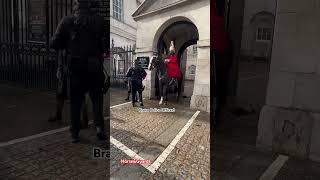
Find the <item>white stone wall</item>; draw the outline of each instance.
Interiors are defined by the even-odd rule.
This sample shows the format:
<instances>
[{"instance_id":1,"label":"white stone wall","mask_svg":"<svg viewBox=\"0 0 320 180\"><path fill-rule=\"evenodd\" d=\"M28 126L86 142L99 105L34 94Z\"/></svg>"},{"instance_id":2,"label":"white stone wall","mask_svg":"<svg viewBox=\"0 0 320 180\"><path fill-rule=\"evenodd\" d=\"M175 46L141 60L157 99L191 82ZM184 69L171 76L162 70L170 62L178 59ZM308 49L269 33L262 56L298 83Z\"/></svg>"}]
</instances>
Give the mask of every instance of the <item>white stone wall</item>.
<instances>
[{"instance_id":1,"label":"white stone wall","mask_svg":"<svg viewBox=\"0 0 320 180\"><path fill-rule=\"evenodd\" d=\"M139 1L135 0L123 0L123 21L120 21L114 18L113 17L113 0L111 0L110 3L110 11L111 15L110 20L110 45L113 38L115 47L121 47L130 45L134 45L136 42L136 38L137 24L132 17L133 12L137 9L140 4Z\"/></svg>"},{"instance_id":2,"label":"white stone wall","mask_svg":"<svg viewBox=\"0 0 320 180\"><path fill-rule=\"evenodd\" d=\"M187 48L186 67L185 78L188 80L193 80L195 79L195 75L189 74L191 73L189 67L193 65L196 66L197 60L197 53L194 52L193 49L194 46L191 46Z\"/></svg>"},{"instance_id":3,"label":"white stone wall","mask_svg":"<svg viewBox=\"0 0 320 180\"><path fill-rule=\"evenodd\" d=\"M255 30L250 29L250 22L255 15L260 12L268 12L272 14L275 14L276 4L276 0L245 0L245 6L243 18L243 27L242 36L241 53L242 55L251 56L254 51L255 46L253 45L252 44L252 39L255 34Z\"/></svg>"},{"instance_id":4,"label":"white stone wall","mask_svg":"<svg viewBox=\"0 0 320 180\"><path fill-rule=\"evenodd\" d=\"M306 0L303 2L296 0L278 0L278 7L275 28L275 32L270 75L266 101L267 104L262 112L267 111L270 113L261 113L259 123L259 133L257 143L263 146L276 148L277 151L284 152L294 155L320 161L320 145L318 140L320 129L320 92L320 63L319 59L320 55L320 1L312 0ZM281 128L285 127L284 120L290 121L292 125L290 132L295 132L290 136L286 136L285 132L280 131ZM285 111L280 118L276 115L280 112ZM263 135L266 132L272 132L272 136ZM278 146L280 141L287 146Z\"/></svg>"},{"instance_id":5,"label":"white stone wall","mask_svg":"<svg viewBox=\"0 0 320 180\"><path fill-rule=\"evenodd\" d=\"M198 27L199 35L199 39L206 40L210 40L210 26L208 26L208 22L210 22L210 1L206 0L205 1L201 1L188 5L180 7L177 9L169 11L165 11L165 13L158 14L146 17L143 19L139 19L137 23L138 23L137 36L137 52L149 52L151 53L156 51L156 46L154 45L158 42L154 42L156 34L162 25L166 22L175 17L185 17L189 19ZM158 33L157 36L160 36L161 32Z\"/></svg>"}]
</instances>

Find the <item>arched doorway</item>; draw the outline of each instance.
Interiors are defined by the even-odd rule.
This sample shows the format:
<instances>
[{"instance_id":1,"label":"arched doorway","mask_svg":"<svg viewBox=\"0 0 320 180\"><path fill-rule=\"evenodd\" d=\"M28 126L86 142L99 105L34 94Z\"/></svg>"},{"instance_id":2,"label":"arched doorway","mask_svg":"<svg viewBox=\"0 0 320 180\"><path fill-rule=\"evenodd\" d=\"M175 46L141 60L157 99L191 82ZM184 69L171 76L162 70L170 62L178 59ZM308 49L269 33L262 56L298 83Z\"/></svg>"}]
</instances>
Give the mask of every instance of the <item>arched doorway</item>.
<instances>
[{"instance_id":1,"label":"arched doorway","mask_svg":"<svg viewBox=\"0 0 320 180\"><path fill-rule=\"evenodd\" d=\"M155 36L153 45L156 52L159 53L167 54L170 46L170 42L173 41L174 43L177 55L181 70L183 75L185 81L186 77L187 67L188 55L186 49L192 45L196 45L199 38L199 33L197 28L194 23L187 18L183 17L176 17L170 19L161 26L158 30ZM155 97L159 97L159 85L158 80L153 74L152 83L155 88ZM184 80L183 86L185 85ZM181 89L184 91L184 88ZM194 47L197 48L197 46ZM194 58L197 59L197 57ZM192 87L193 90L193 84Z\"/></svg>"}]
</instances>

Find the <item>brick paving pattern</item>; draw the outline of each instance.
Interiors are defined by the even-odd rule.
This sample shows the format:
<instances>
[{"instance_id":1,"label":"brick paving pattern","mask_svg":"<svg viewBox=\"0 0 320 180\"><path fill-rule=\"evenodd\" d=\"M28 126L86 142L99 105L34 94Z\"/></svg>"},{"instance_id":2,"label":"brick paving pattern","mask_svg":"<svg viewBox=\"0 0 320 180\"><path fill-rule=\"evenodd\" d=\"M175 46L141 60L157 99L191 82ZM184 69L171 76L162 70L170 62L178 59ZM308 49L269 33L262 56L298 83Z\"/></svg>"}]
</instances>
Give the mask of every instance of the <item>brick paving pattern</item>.
<instances>
[{"instance_id":1,"label":"brick paving pattern","mask_svg":"<svg viewBox=\"0 0 320 180\"><path fill-rule=\"evenodd\" d=\"M281 169L278 174L275 178L274 180L288 180L286 179L295 180L319 180L320 178L320 163L304 160L292 158L290 158L284 165Z\"/></svg>"},{"instance_id":2,"label":"brick paving pattern","mask_svg":"<svg viewBox=\"0 0 320 180\"><path fill-rule=\"evenodd\" d=\"M107 179L109 165L108 160L96 160L92 159L92 147L106 148L105 142L97 141L93 129L89 129L81 132L81 143L75 144L70 143L69 132L63 132L28 141L5 147L0 149L0 179Z\"/></svg>"},{"instance_id":3,"label":"brick paving pattern","mask_svg":"<svg viewBox=\"0 0 320 180\"><path fill-rule=\"evenodd\" d=\"M111 176L124 172L128 175L126 179L184 179L188 177L192 179L209 179L209 114L201 112L192 125L178 143L176 147L171 153L155 174L151 173L142 166L129 164L125 165L120 164L120 159L131 159L128 156L113 146L111 146L111 161L107 160L100 160L92 159L92 151L93 147L99 147L104 149L106 146L105 142L100 142L96 140L95 132L92 128L80 132L81 141L78 145L70 143L70 133L66 131L0 148L0 179L107 179ZM155 160L163 151L196 111L188 109L185 104L176 106L176 113L141 113L129 104L111 109L111 135L125 145L146 159ZM123 103L126 96L126 92L115 89L111 89L111 106ZM145 100L145 108L152 107L160 108L157 101ZM50 101L54 101L54 96L50 96ZM168 105L167 108L173 108L175 105ZM47 111L50 112L49 106Z\"/></svg>"},{"instance_id":4,"label":"brick paving pattern","mask_svg":"<svg viewBox=\"0 0 320 180\"><path fill-rule=\"evenodd\" d=\"M169 144L195 112L194 110L187 109L183 106L169 104L164 107L171 108L176 107L176 113L142 113L138 111L138 107L133 107L129 104L118 108L111 109L111 135L145 159L154 160L158 157ZM131 159L121 152L118 151L117 155L112 154L111 165L111 176L115 179L121 179L127 176L116 176L125 171L120 169L138 169L128 173L134 175L140 179L184 179L188 178L193 179L210 179L210 153L209 149L210 133L209 114L201 112L192 125L187 131L178 143L176 147L171 153L160 167L154 175L139 165L128 164L124 165L119 163L120 159ZM144 108L160 108L165 106L159 106L157 101L153 101L147 100ZM174 130L170 131L167 130L175 126Z\"/></svg>"}]
</instances>

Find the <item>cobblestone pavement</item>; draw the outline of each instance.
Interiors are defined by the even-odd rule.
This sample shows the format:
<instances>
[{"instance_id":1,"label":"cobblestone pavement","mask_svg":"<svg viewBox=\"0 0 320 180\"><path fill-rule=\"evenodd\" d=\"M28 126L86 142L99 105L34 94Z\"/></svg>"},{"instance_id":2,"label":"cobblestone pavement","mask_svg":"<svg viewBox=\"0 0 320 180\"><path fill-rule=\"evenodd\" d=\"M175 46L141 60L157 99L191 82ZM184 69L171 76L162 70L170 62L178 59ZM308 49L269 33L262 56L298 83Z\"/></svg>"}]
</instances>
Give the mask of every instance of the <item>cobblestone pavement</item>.
<instances>
[{"instance_id":1,"label":"cobblestone pavement","mask_svg":"<svg viewBox=\"0 0 320 180\"><path fill-rule=\"evenodd\" d=\"M124 99L127 97L127 91L125 89L115 88L111 88L110 91L111 98L110 102L110 106L112 106L128 102Z\"/></svg>"},{"instance_id":2,"label":"cobblestone pavement","mask_svg":"<svg viewBox=\"0 0 320 180\"><path fill-rule=\"evenodd\" d=\"M246 109L251 105L255 112L236 116L231 113L224 113L222 126L214 131L213 143L211 153L213 164L213 169L212 176L214 180L258 180L274 161L275 161L279 154L263 149L260 149L255 146L257 134L257 128L259 117L260 108L265 104L265 98L268 80L269 64L262 62L240 62L239 67L239 79L237 105ZM291 157L280 170L274 180L316 180L320 179L320 163L316 163L308 160L299 160Z\"/></svg>"},{"instance_id":3,"label":"cobblestone pavement","mask_svg":"<svg viewBox=\"0 0 320 180\"><path fill-rule=\"evenodd\" d=\"M210 170L209 133L209 114L201 112L193 123L161 166L155 174L151 173L143 167L139 165L130 164L122 165L120 162L121 159L132 159L112 146L112 152L117 152L111 154L111 175L112 179L188 179L209 179ZM170 104L165 107L170 108L176 107L176 113L142 113L138 111L138 107L133 107L129 104L124 106L118 107L111 110L111 135L116 139L145 159L153 161L160 156L165 149L196 111L187 109L183 106ZM157 101L145 100L145 108L160 108L164 106L159 106Z\"/></svg>"},{"instance_id":4,"label":"cobblestone pavement","mask_svg":"<svg viewBox=\"0 0 320 180\"><path fill-rule=\"evenodd\" d=\"M63 116L62 121L57 122L53 123L48 123L49 117L53 116L55 112L56 108L56 96L55 92L41 91L37 89L27 89L10 85L4 84L0 84L0 107L1 121L2 125L0 127L0 142L8 141L13 139L20 138L64 127L68 125L70 117L69 108L69 101L65 101L65 106L63 112ZM109 99L108 95L105 96L104 115L109 117L109 112L107 107L109 107ZM89 117L92 118L92 108L91 103L88 99L89 105ZM12 133L13 129L16 132Z\"/></svg>"},{"instance_id":5,"label":"cobblestone pavement","mask_svg":"<svg viewBox=\"0 0 320 180\"><path fill-rule=\"evenodd\" d=\"M103 180L108 178L109 172L109 160L96 160L92 159L92 147L106 148L106 143L97 141L93 129L89 129L87 130L81 131L81 143L75 144L70 143L69 131L63 132L28 141L0 148L0 179L26 179L30 180L35 179L90 179L99 179Z\"/></svg>"},{"instance_id":6,"label":"cobblestone pavement","mask_svg":"<svg viewBox=\"0 0 320 180\"><path fill-rule=\"evenodd\" d=\"M274 180L319 180L320 178L320 163L311 161L298 159L294 158L290 158L284 165L281 169L277 176L276 176Z\"/></svg>"},{"instance_id":7,"label":"cobblestone pavement","mask_svg":"<svg viewBox=\"0 0 320 180\"><path fill-rule=\"evenodd\" d=\"M201 112L170 154L154 175L141 166L129 164L125 165L120 164L120 159L131 159L127 155L113 146L111 146L111 161L92 159L92 147L106 148L106 144L96 140L95 131L91 129L81 131L81 141L78 145L70 143L70 135L68 131L65 131L7 146L0 148L0 179L108 179L111 173L113 179L185 179L189 177L192 179L209 179L209 114ZM188 109L183 105L175 106L177 112L173 113L141 113L129 103L112 109L111 134L113 137L133 150L145 159L154 160L159 156L195 112L196 111ZM115 89L111 89L111 106L124 103L126 91L120 91ZM156 107L160 108L156 101L149 100L145 100L145 108L152 107ZM168 105L171 109L174 105ZM10 134L14 132L12 127Z\"/></svg>"}]
</instances>

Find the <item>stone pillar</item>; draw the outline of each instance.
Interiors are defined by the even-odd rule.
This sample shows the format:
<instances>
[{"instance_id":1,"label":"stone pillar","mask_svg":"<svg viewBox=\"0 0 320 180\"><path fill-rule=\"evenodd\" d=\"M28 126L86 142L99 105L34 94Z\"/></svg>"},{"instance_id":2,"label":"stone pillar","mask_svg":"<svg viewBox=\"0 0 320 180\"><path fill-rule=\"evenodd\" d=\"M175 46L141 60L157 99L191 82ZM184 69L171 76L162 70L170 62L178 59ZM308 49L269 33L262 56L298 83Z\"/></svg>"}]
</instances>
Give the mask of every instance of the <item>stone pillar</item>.
<instances>
[{"instance_id":1,"label":"stone pillar","mask_svg":"<svg viewBox=\"0 0 320 180\"><path fill-rule=\"evenodd\" d=\"M293 0L278 0L278 3L274 33L273 48L269 81L266 100L266 104L261 111L260 116L258 130L257 145L274 150L274 151L304 158L308 158L316 161L320 161L320 95L320 25L319 21L320 9L320 1L310 0L303 1Z\"/></svg>"},{"instance_id":2,"label":"stone pillar","mask_svg":"<svg viewBox=\"0 0 320 180\"><path fill-rule=\"evenodd\" d=\"M210 40L199 40L197 44L198 48L198 55L196 68L196 72L194 86L193 94L191 98L191 108L208 112L210 112Z\"/></svg>"}]
</instances>

